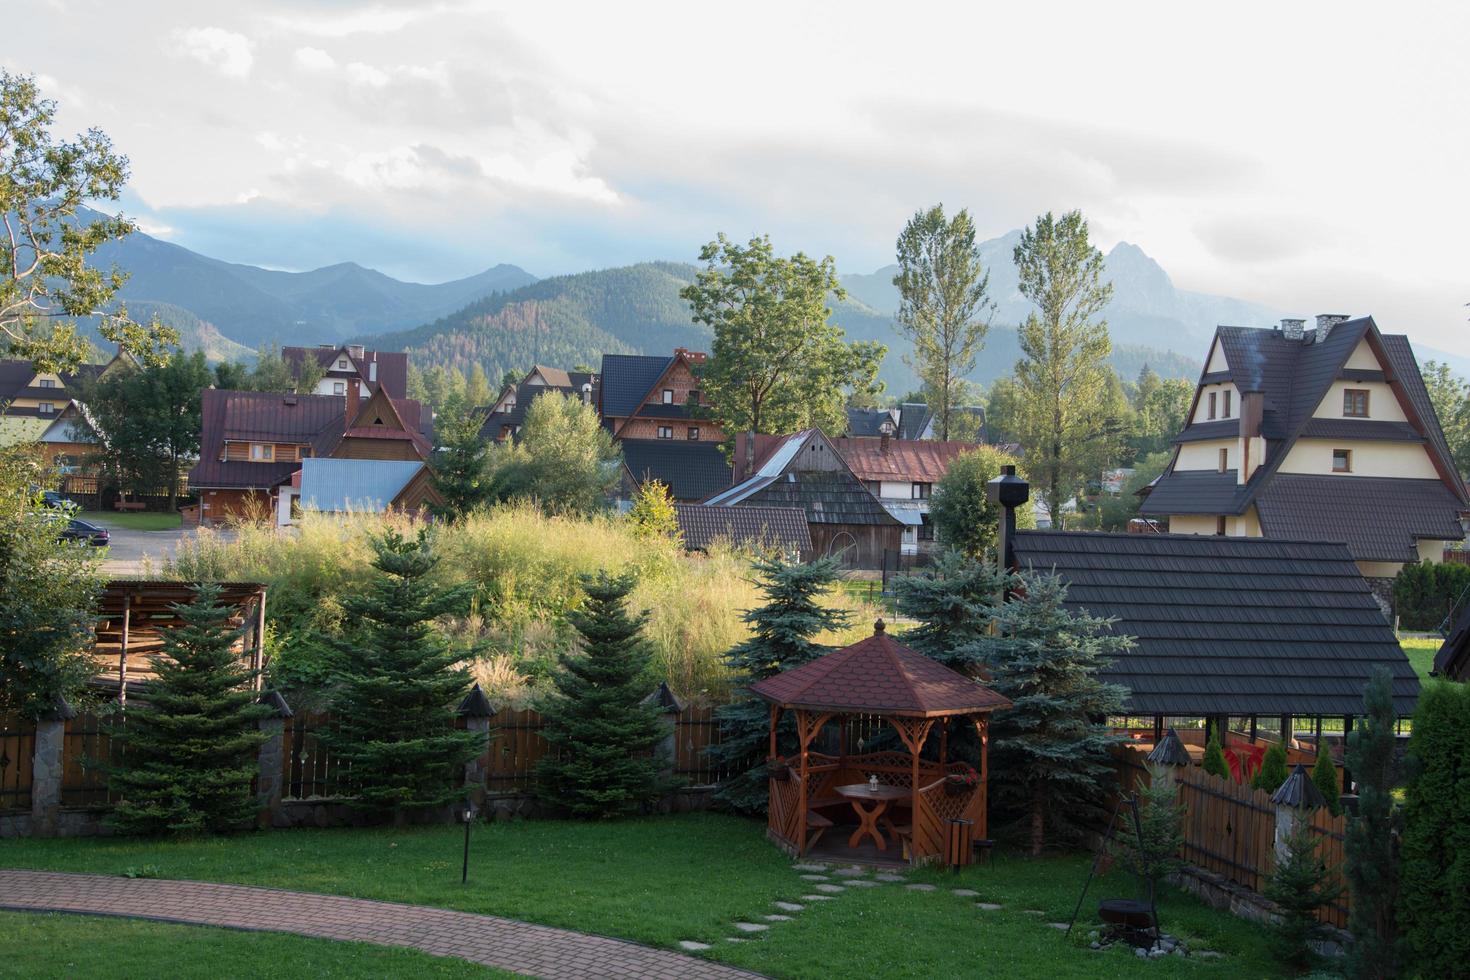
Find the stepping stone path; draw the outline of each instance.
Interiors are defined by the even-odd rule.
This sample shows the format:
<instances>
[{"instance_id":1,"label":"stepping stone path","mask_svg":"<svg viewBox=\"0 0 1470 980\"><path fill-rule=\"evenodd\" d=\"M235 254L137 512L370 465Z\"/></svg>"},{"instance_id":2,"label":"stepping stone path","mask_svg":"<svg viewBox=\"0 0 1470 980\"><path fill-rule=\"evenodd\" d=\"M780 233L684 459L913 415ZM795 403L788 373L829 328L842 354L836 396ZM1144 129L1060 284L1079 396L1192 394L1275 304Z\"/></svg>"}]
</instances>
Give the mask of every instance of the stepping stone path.
<instances>
[{"instance_id":1,"label":"stepping stone path","mask_svg":"<svg viewBox=\"0 0 1470 980\"><path fill-rule=\"evenodd\" d=\"M735 937L727 937L726 942L731 943L743 943L747 941L746 939Z\"/></svg>"},{"instance_id":2,"label":"stepping stone path","mask_svg":"<svg viewBox=\"0 0 1470 980\"><path fill-rule=\"evenodd\" d=\"M709 944L689 940L680 941L677 945L682 949L689 952L695 952L707 950L713 947Z\"/></svg>"},{"instance_id":3,"label":"stepping stone path","mask_svg":"<svg viewBox=\"0 0 1470 980\"><path fill-rule=\"evenodd\" d=\"M974 904L976 908L986 911L1000 910L1003 907L999 904L983 902L978 902Z\"/></svg>"},{"instance_id":4,"label":"stepping stone path","mask_svg":"<svg viewBox=\"0 0 1470 980\"><path fill-rule=\"evenodd\" d=\"M833 873L840 877L854 878L861 877L865 877L868 873L866 869L856 867L838 869Z\"/></svg>"},{"instance_id":5,"label":"stepping stone path","mask_svg":"<svg viewBox=\"0 0 1470 980\"><path fill-rule=\"evenodd\" d=\"M862 887L864 888L879 887L880 883L876 881L865 880L861 879L850 879L843 882L844 887Z\"/></svg>"},{"instance_id":6,"label":"stepping stone path","mask_svg":"<svg viewBox=\"0 0 1470 980\"><path fill-rule=\"evenodd\" d=\"M823 872L828 870L827 865L823 864L797 864L792 866L794 870L805 872Z\"/></svg>"},{"instance_id":7,"label":"stepping stone path","mask_svg":"<svg viewBox=\"0 0 1470 980\"><path fill-rule=\"evenodd\" d=\"M1066 932L1070 928L1068 923L1050 922L1045 924L1051 928Z\"/></svg>"},{"instance_id":8,"label":"stepping stone path","mask_svg":"<svg viewBox=\"0 0 1470 980\"><path fill-rule=\"evenodd\" d=\"M805 901L828 901L833 900L833 895L812 894L800 896Z\"/></svg>"},{"instance_id":9,"label":"stepping stone path","mask_svg":"<svg viewBox=\"0 0 1470 980\"><path fill-rule=\"evenodd\" d=\"M905 881L905 876L891 873L883 873L875 876L875 880L882 882L886 882L895 883Z\"/></svg>"},{"instance_id":10,"label":"stepping stone path","mask_svg":"<svg viewBox=\"0 0 1470 980\"><path fill-rule=\"evenodd\" d=\"M805 906L795 903L780 901L775 901L773 904L778 908L786 912L794 912L803 910Z\"/></svg>"},{"instance_id":11,"label":"stepping stone path","mask_svg":"<svg viewBox=\"0 0 1470 980\"><path fill-rule=\"evenodd\" d=\"M825 882L830 880L829 876L821 874L804 874L800 876L802 880L817 882Z\"/></svg>"},{"instance_id":12,"label":"stepping stone path","mask_svg":"<svg viewBox=\"0 0 1470 980\"><path fill-rule=\"evenodd\" d=\"M922 892L933 892L937 890L936 886L932 884L923 883L907 884L906 890Z\"/></svg>"},{"instance_id":13,"label":"stepping stone path","mask_svg":"<svg viewBox=\"0 0 1470 980\"><path fill-rule=\"evenodd\" d=\"M827 883L823 884L819 884L815 886L816 890L820 892L831 893L841 893L845 891L845 887L841 885Z\"/></svg>"},{"instance_id":14,"label":"stepping stone path","mask_svg":"<svg viewBox=\"0 0 1470 980\"><path fill-rule=\"evenodd\" d=\"M792 916L781 914L768 914L763 916L764 919L771 922L775 922L792 921Z\"/></svg>"},{"instance_id":15,"label":"stepping stone path","mask_svg":"<svg viewBox=\"0 0 1470 980\"><path fill-rule=\"evenodd\" d=\"M742 932L753 933L765 931L769 929L769 925L759 923L741 922L735 922L734 927Z\"/></svg>"},{"instance_id":16,"label":"stepping stone path","mask_svg":"<svg viewBox=\"0 0 1470 980\"><path fill-rule=\"evenodd\" d=\"M960 897L976 897L979 893L975 890L960 888L950 890L953 894Z\"/></svg>"},{"instance_id":17,"label":"stepping stone path","mask_svg":"<svg viewBox=\"0 0 1470 980\"><path fill-rule=\"evenodd\" d=\"M1022 913L1029 915L1036 915L1038 916L1046 914L1042 910L1030 909L1025 909Z\"/></svg>"}]
</instances>

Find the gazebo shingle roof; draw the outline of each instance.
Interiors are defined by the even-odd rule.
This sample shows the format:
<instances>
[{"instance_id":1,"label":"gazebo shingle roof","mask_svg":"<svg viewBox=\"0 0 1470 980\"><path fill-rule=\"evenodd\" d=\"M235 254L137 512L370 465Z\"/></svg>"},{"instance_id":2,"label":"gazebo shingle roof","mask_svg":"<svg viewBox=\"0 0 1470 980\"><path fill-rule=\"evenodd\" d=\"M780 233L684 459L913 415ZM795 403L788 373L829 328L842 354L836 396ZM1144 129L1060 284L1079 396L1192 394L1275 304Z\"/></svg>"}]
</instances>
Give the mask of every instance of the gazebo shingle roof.
<instances>
[{"instance_id":1,"label":"gazebo shingle roof","mask_svg":"<svg viewBox=\"0 0 1470 980\"><path fill-rule=\"evenodd\" d=\"M982 712L1010 706L1011 702L1001 695L890 638L879 619L872 636L809 663L752 684L749 690L763 698L786 707L844 712L926 717Z\"/></svg>"}]
</instances>

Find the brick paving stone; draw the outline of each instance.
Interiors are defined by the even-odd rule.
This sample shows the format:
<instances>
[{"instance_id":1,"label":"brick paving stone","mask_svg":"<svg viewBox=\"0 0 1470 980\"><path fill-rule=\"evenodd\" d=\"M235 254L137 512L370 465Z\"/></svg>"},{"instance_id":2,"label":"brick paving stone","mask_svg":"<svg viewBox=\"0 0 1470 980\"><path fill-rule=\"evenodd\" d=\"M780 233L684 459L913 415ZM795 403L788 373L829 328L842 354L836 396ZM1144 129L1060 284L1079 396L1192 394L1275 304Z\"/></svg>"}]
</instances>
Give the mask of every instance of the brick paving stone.
<instances>
[{"instance_id":1,"label":"brick paving stone","mask_svg":"<svg viewBox=\"0 0 1470 980\"><path fill-rule=\"evenodd\" d=\"M653 980L694 978L724 980L758 976L732 967L630 942L485 915L394 903L226 884L0 869L0 908L12 910L106 914L190 924L280 932L330 939L408 947L551 980Z\"/></svg>"}]
</instances>

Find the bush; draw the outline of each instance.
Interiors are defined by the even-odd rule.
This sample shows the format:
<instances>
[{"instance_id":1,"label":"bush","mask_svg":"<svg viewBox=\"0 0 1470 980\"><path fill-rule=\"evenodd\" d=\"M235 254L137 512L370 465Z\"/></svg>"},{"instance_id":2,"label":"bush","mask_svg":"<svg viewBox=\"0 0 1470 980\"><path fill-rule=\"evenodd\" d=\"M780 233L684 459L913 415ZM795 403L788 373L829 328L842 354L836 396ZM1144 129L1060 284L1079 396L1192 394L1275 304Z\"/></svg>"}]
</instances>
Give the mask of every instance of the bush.
<instances>
[{"instance_id":1,"label":"bush","mask_svg":"<svg viewBox=\"0 0 1470 980\"><path fill-rule=\"evenodd\" d=\"M1231 773L1223 752L1218 733L1213 733L1207 744L1202 762L1202 767L1205 772L1222 778L1231 778Z\"/></svg>"},{"instance_id":2,"label":"bush","mask_svg":"<svg viewBox=\"0 0 1470 980\"><path fill-rule=\"evenodd\" d=\"M1316 958L1309 944L1322 929L1317 919L1317 910L1336 899L1341 893L1341 888L1329 881L1329 870L1317 852L1319 839L1305 814L1299 814L1285 842L1285 856L1276 862L1265 889L1265 896L1282 908L1282 920L1275 928L1275 944L1280 956L1296 969L1310 966Z\"/></svg>"},{"instance_id":3,"label":"bush","mask_svg":"<svg viewBox=\"0 0 1470 980\"><path fill-rule=\"evenodd\" d=\"M994 447L981 446L954 459L934 490L930 514L938 540L946 546L978 559L996 547L1001 509L988 501L986 483L1000 475L1001 466L1019 464L1017 459ZM1028 506L1017 510L1018 527L1035 527L1035 511Z\"/></svg>"},{"instance_id":4,"label":"bush","mask_svg":"<svg viewBox=\"0 0 1470 980\"><path fill-rule=\"evenodd\" d=\"M1404 629L1431 631L1438 630L1456 602L1470 587L1470 566L1458 563L1429 563L1419 562L1404 566L1393 582L1393 597L1395 610Z\"/></svg>"},{"instance_id":5,"label":"bush","mask_svg":"<svg viewBox=\"0 0 1470 980\"><path fill-rule=\"evenodd\" d=\"M1264 755L1261 767L1250 782L1253 787L1272 794L1286 781L1290 774L1287 764L1287 753L1281 742L1271 744Z\"/></svg>"},{"instance_id":6,"label":"bush","mask_svg":"<svg viewBox=\"0 0 1470 980\"><path fill-rule=\"evenodd\" d=\"M1312 781L1324 798L1328 809L1335 817L1342 813L1339 782L1337 771L1324 739L1320 744L1318 755L1311 772Z\"/></svg>"},{"instance_id":7,"label":"bush","mask_svg":"<svg viewBox=\"0 0 1470 980\"><path fill-rule=\"evenodd\" d=\"M1401 896L1399 913L1409 964L1414 974L1427 977L1461 976L1470 960L1470 765L1470 686L1440 683L1425 688L1414 716L1413 736L1408 751L1409 779L1405 790Z\"/></svg>"}]
</instances>

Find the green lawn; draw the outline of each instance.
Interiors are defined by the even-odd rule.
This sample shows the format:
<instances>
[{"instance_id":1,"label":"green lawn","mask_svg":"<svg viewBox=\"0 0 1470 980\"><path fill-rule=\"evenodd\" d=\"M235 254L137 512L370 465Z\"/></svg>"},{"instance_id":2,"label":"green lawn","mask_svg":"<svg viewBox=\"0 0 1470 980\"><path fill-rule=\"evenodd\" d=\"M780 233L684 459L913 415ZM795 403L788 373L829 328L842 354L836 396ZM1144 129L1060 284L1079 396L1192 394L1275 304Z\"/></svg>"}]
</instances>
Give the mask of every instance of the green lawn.
<instances>
[{"instance_id":1,"label":"green lawn","mask_svg":"<svg viewBox=\"0 0 1470 980\"><path fill-rule=\"evenodd\" d=\"M492 978L516 976L458 960L430 956L414 950L267 933L246 932L103 917L0 912L0 975L41 980L84 977L97 978L196 977L263 978L302 977L367 978L402 976L445 978Z\"/></svg>"},{"instance_id":2,"label":"green lawn","mask_svg":"<svg viewBox=\"0 0 1470 980\"><path fill-rule=\"evenodd\" d=\"M1438 637L1430 638L1407 638L1400 639L1400 644L1422 682L1428 680L1430 671L1433 665L1434 658L1440 647L1442 642Z\"/></svg>"},{"instance_id":3,"label":"green lawn","mask_svg":"<svg viewBox=\"0 0 1470 980\"><path fill-rule=\"evenodd\" d=\"M116 874L150 865L163 877L219 880L423 904L495 914L670 947L683 938L713 943L710 956L776 977L884 976L899 977L993 976L1062 978L1136 975L1136 959L1121 950L1099 953L1086 949L1085 930L1070 939L1044 923L1068 919L1091 862L1085 853L1030 859L999 854L992 868L975 867L958 876L936 870L913 873L912 880L939 884L935 893L910 892L898 884L849 891L828 902L808 902L806 910L739 945L726 943L735 921L760 921L776 900L799 901L813 889L764 838L764 823L715 814L694 814L602 824L534 821L476 827L469 886L459 885L461 831L451 828L275 831L225 839L167 842L99 839L15 840L0 848L0 865ZM1149 974L1161 977L1279 976L1259 928L1171 891L1160 910L1165 930L1226 954L1225 960L1170 959L1149 965ZM1093 886L1090 907L1101 896L1134 896L1133 880L1116 873ZM969 887L1005 908L987 913L949 889Z\"/></svg>"},{"instance_id":4,"label":"green lawn","mask_svg":"<svg viewBox=\"0 0 1470 980\"><path fill-rule=\"evenodd\" d=\"M105 526L131 530L150 531L175 530L181 527L181 515L177 513L135 512L83 512L77 515L80 519Z\"/></svg>"}]
</instances>

